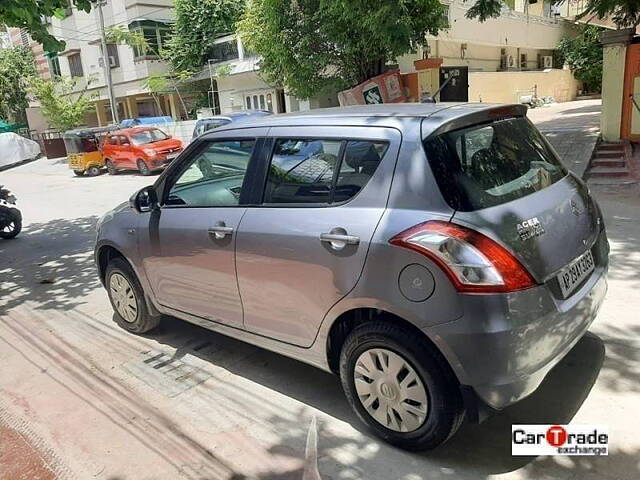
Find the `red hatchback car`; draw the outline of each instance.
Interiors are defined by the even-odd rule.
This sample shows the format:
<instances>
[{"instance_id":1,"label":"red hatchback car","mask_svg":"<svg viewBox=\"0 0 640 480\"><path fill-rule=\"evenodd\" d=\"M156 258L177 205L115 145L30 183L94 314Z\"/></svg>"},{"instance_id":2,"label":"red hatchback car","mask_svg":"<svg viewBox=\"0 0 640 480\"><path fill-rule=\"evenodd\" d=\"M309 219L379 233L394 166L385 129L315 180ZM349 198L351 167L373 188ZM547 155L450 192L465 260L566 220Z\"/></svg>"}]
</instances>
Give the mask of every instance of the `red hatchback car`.
<instances>
[{"instance_id":1,"label":"red hatchback car","mask_svg":"<svg viewBox=\"0 0 640 480\"><path fill-rule=\"evenodd\" d=\"M155 170L162 169L174 159L183 149L183 144L181 140L173 138L161 130L153 127L135 127L111 132L105 139L102 146L102 150L106 166L109 174L114 174L121 170L137 170L143 175L149 175Z\"/></svg>"}]
</instances>

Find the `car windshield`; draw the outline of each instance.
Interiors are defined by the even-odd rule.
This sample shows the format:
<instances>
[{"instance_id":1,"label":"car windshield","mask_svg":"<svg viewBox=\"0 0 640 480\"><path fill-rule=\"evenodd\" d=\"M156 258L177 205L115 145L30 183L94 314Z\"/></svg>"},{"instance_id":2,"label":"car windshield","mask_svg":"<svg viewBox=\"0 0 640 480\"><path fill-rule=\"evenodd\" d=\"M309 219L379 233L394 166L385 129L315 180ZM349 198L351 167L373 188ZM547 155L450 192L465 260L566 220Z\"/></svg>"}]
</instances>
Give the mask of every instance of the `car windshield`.
<instances>
[{"instance_id":1,"label":"car windshield","mask_svg":"<svg viewBox=\"0 0 640 480\"><path fill-rule=\"evenodd\" d=\"M448 132L425 140L424 145L426 153L440 189L447 203L456 210L471 211L498 205L520 198L545 188L558 181L566 175L567 171L536 128L525 118L511 118Z\"/></svg>"},{"instance_id":2,"label":"car windshield","mask_svg":"<svg viewBox=\"0 0 640 480\"><path fill-rule=\"evenodd\" d=\"M169 138L164 132L158 129L149 129L134 133L130 135L131 140L134 145L141 145L155 142L165 140Z\"/></svg>"}]
</instances>

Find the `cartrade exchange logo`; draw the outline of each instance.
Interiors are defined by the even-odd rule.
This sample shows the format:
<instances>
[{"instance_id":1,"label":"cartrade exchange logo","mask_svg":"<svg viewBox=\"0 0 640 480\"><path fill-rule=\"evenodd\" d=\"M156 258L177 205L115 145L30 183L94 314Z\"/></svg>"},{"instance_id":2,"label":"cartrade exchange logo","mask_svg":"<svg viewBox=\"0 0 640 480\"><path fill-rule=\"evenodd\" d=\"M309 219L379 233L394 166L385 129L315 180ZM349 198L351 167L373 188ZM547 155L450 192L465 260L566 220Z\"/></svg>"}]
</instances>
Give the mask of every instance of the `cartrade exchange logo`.
<instances>
[{"instance_id":1,"label":"cartrade exchange logo","mask_svg":"<svg viewBox=\"0 0 640 480\"><path fill-rule=\"evenodd\" d=\"M608 455L608 432L607 427L590 425L512 425L512 455L517 456L542 455Z\"/></svg>"}]
</instances>

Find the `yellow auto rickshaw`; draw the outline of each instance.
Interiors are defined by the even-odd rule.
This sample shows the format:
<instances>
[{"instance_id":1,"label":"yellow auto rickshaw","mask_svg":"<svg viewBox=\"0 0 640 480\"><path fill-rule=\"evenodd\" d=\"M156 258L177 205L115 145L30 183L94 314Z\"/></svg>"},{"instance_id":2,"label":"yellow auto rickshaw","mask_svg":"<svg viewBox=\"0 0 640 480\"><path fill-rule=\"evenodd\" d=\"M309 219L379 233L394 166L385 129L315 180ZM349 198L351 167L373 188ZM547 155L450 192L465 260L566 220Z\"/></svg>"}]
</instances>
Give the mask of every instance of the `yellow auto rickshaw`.
<instances>
[{"instance_id":1,"label":"yellow auto rickshaw","mask_svg":"<svg viewBox=\"0 0 640 480\"><path fill-rule=\"evenodd\" d=\"M91 176L95 176L100 174L105 165L105 161L101 151L101 143L107 133L118 129L118 126L113 125L105 127L83 128L71 130L64 133L63 138L66 149L69 168L72 169L75 175L80 176L84 175Z\"/></svg>"}]
</instances>

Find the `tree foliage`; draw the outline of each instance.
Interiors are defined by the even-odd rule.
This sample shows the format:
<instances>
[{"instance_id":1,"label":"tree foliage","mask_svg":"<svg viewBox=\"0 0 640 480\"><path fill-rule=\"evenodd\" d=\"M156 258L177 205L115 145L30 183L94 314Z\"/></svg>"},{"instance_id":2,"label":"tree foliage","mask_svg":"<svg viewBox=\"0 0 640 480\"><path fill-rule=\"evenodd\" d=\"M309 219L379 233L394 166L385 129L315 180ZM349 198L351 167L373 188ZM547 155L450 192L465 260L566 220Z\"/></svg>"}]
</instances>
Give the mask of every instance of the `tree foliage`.
<instances>
[{"instance_id":1,"label":"tree foliage","mask_svg":"<svg viewBox=\"0 0 640 480\"><path fill-rule=\"evenodd\" d=\"M84 124L85 114L94 108L95 96L87 95L87 90L86 88L77 95L70 94L76 90L76 81L69 77L52 80L34 77L31 82L29 90L38 100L40 104L42 112L50 125L62 131L71 129Z\"/></svg>"},{"instance_id":2,"label":"tree foliage","mask_svg":"<svg viewBox=\"0 0 640 480\"><path fill-rule=\"evenodd\" d=\"M234 32L236 23L244 10L245 1L237 0L175 0L176 20L172 28L172 34L163 53L165 57L177 71L199 69L207 60L207 55L212 46L215 39L221 35Z\"/></svg>"},{"instance_id":3,"label":"tree foliage","mask_svg":"<svg viewBox=\"0 0 640 480\"><path fill-rule=\"evenodd\" d=\"M245 45L262 56L260 70L265 79L274 84L285 86L289 92L301 98L306 98L316 95L328 87L339 88L350 87L383 72L388 61L412 51L425 41L426 34L435 35L445 24L443 8L438 0L399 0L392 2L385 0L251 0L239 24L239 32Z\"/></svg>"},{"instance_id":4,"label":"tree foliage","mask_svg":"<svg viewBox=\"0 0 640 480\"><path fill-rule=\"evenodd\" d=\"M581 31L576 37L570 38L565 38L560 41L558 48L562 56L571 69L576 79L583 82L587 91L594 92L598 92L601 90L603 58L602 50L602 46L599 41L599 36L603 29L592 25L587 25L582 27Z\"/></svg>"},{"instance_id":5,"label":"tree foliage","mask_svg":"<svg viewBox=\"0 0 640 480\"><path fill-rule=\"evenodd\" d=\"M502 0L476 0L471 8L467 12L465 16L470 19L477 19L481 22L483 22L490 18L496 18L500 16L504 3ZM566 0L558 0L558 3L565 1Z\"/></svg>"},{"instance_id":6,"label":"tree foliage","mask_svg":"<svg viewBox=\"0 0 640 480\"><path fill-rule=\"evenodd\" d=\"M24 121L24 111L28 104L28 93L27 89L29 79L36 75L33 56L31 50L26 47L20 46L6 49L0 49L0 119L16 121L20 122Z\"/></svg>"},{"instance_id":7,"label":"tree foliage","mask_svg":"<svg viewBox=\"0 0 640 480\"><path fill-rule=\"evenodd\" d=\"M42 21L42 17L54 17L63 18L69 5L69 0L0 0L0 23L12 27L22 28L28 31L34 40L43 45L46 52L56 52L64 50L65 46L64 42L57 39L47 32L46 26ZM91 0L73 0L73 2L78 9L89 12L91 8Z\"/></svg>"},{"instance_id":8,"label":"tree foliage","mask_svg":"<svg viewBox=\"0 0 640 480\"><path fill-rule=\"evenodd\" d=\"M589 16L595 15L601 18L605 18L610 17L619 28L633 27L634 29L640 22L640 2L637 0L588 0L587 4L583 12L577 18L583 18Z\"/></svg>"}]
</instances>

